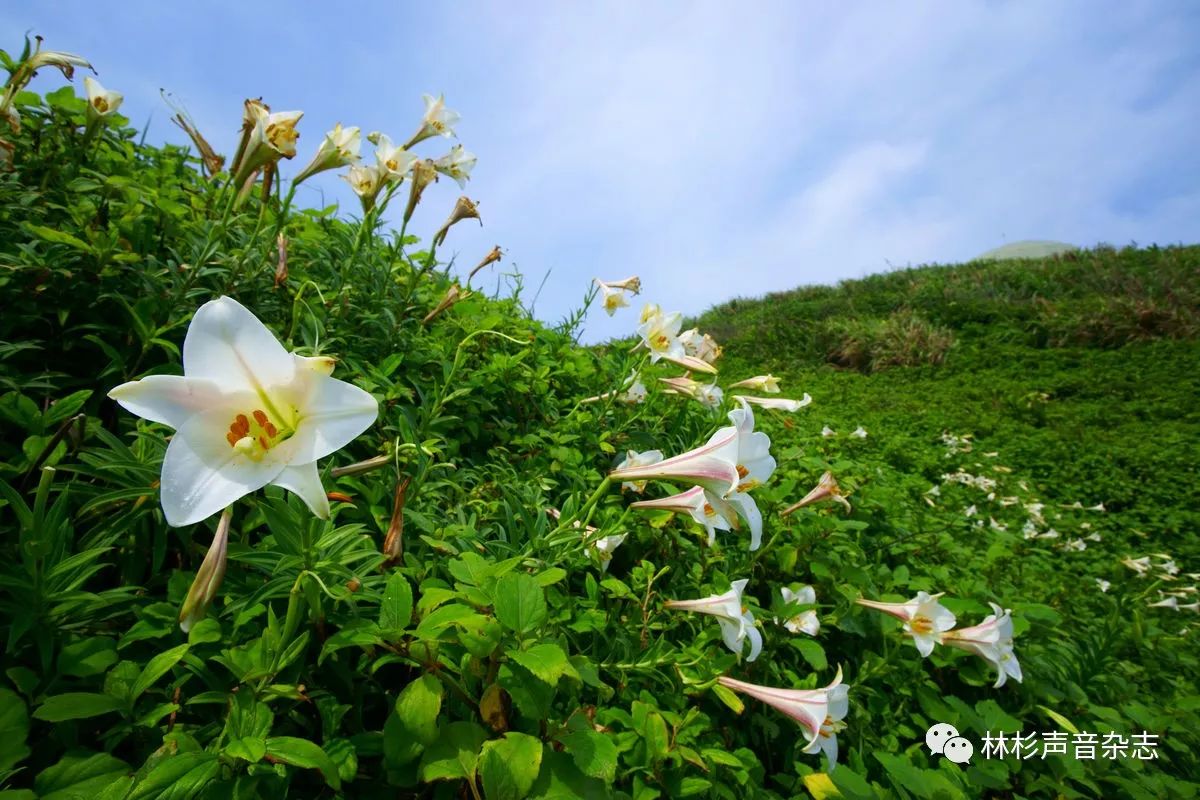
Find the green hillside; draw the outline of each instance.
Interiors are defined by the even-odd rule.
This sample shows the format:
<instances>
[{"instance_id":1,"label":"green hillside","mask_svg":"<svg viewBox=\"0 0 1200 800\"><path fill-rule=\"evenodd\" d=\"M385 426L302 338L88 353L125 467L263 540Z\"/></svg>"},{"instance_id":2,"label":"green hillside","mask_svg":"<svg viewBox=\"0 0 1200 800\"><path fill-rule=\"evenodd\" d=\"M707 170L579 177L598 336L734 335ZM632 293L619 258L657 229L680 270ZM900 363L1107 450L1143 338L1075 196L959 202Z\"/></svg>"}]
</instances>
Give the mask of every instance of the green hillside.
<instances>
[{"instance_id":1,"label":"green hillside","mask_svg":"<svg viewBox=\"0 0 1200 800\"><path fill-rule=\"evenodd\" d=\"M715 307L685 336L671 310L645 312L640 345L577 346L578 325L606 299L634 331L640 315L619 301L670 302L652 273L621 288L599 287L556 328L532 319L516 272L496 298L453 279L431 236L385 225L407 202L457 206L445 159L436 185L433 142L412 141L408 172L400 148L362 157L363 210L293 208L290 121L247 103L244 156L223 167L215 154L143 143L128 120L64 87L41 96L9 83L0 167L0 800L290 798L744 798L1195 797L1200 738L1198 440L1198 248L1150 249L912 270ZM734 383L774 371L792 410L743 405ZM1124 741L1123 751L988 752L997 735L1048 745L1055 731L1081 747ZM976 749L962 764L926 749L927 728L952 724ZM349 130L337 127L318 153L347 167ZM3 58L12 76L29 78L29 52ZM433 103L419 129L446 124ZM319 127L301 141L316 151Z\"/></svg>"}]
</instances>

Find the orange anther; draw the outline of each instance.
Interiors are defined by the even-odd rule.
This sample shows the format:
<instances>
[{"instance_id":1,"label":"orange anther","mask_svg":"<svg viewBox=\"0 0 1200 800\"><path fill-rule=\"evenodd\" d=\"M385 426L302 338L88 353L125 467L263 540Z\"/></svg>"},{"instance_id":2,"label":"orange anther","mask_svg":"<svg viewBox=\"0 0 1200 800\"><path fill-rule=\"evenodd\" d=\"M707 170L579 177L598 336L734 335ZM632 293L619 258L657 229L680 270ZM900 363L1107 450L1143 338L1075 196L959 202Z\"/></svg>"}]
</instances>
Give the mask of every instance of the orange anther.
<instances>
[{"instance_id":1,"label":"orange anther","mask_svg":"<svg viewBox=\"0 0 1200 800\"><path fill-rule=\"evenodd\" d=\"M257 440L261 447L265 450L269 449L269 444L265 436L260 434Z\"/></svg>"},{"instance_id":2,"label":"orange anther","mask_svg":"<svg viewBox=\"0 0 1200 800\"><path fill-rule=\"evenodd\" d=\"M226 438L231 447L235 447L240 438L233 431L227 432Z\"/></svg>"},{"instance_id":3,"label":"orange anther","mask_svg":"<svg viewBox=\"0 0 1200 800\"><path fill-rule=\"evenodd\" d=\"M272 423L268 421L264 426L266 434L271 438L275 438L278 434L278 430Z\"/></svg>"},{"instance_id":4,"label":"orange anther","mask_svg":"<svg viewBox=\"0 0 1200 800\"><path fill-rule=\"evenodd\" d=\"M748 469L743 466L739 464L737 467L737 472L740 478L745 478L749 473Z\"/></svg>"},{"instance_id":5,"label":"orange anther","mask_svg":"<svg viewBox=\"0 0 1200 800\"><path fill-rule=\"evenodd\" d=\"M254 410L253 415L255 420L259 426L266 426L268 423L268 419L265 413L261 410Z\"/></svg>"},{"instance_id":6,"label":"orange anther","mask_svg":"<svg viewBox=\"0 0 1200 800\"><path fill-rule=\"evenodd\" d=\"M248 430L249 426L249 422L247 417L243 414L238 414L235 419L237 425L244 430Z\"/></svg>"}]
</instances>

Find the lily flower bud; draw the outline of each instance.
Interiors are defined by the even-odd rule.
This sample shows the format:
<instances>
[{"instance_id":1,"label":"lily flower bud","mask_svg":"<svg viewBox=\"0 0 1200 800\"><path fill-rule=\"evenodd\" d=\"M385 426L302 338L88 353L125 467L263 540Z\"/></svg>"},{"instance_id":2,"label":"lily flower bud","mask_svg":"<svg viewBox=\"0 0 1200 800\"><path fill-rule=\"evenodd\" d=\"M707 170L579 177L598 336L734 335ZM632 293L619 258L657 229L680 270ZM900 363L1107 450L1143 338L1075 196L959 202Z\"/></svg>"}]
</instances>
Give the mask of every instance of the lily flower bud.
<instances>
[{"instance_id":1,"label":"lily flower bud","mask_svg":"<svg viewBox=\"0 0 1200 800\"><path fill-rule=\"evenodd\" d=\"M481 270L490 264L500 262L502 255L499 245L496 245L484 258L481 262L472 269L468 276L468 282Z\"/></svg>"},{"instance_id":2,"label":"lily flower bud","mask_svg":"<svg viewBox=\"0 0 1200 800\"><path fill-rule=\"evenodd\" d=\"M422 324L427 324L443 312L458 302L470 296L473 292L462 292L457 284L452 284L441 302L422 320Z\"/></svg>"},{"instance_id":3,"label":"lily flower bud","mask_svg":"<svg viewBox=\"0 0 1200 800\"><path fill-rule=\"evenodd\" d=\"M232 516L232 509L227 507L221 516L212 542L190 588L180 612L179 621L181 629L187 634L195 623L203 619L221 584L226 570L226 562L228 537Z\"/></svg>"},{"instance_id":4,"label":"lily flower bud","mask_svg":"<svg viewBox=\"0 0 1200 800\"><path fill-rule=\"evenodd\" d=\"M280 232L277 238L277 264L274 279L274 289L285 283L288 277L287 240L284 233Z\"/></svg>"},{"instance_id":5,"label":"lily flower bud","mask_svg":"<svg viewBox=\"0 0 1200 800\"><path fill-rule=\"evenodd\" d=\"M409 221L426 187L437 180L437 173L431 160L427 159L414 162L411 169L411 177L410 194L403 218L404 224Z\"/></svg>"},{"instance_id":6,"label":"lily flower bud","mask_svg":"<svg viewBox=\"0 0 1200 800\"><path fill-rule=\"evenodd\" d=\"M482 223L476 203L463 195L457 200L450 216L433 237L432 242L435 247L443 244L451 226L463 220L473 218L478 220Z\"/></svg>"}]
</instances>

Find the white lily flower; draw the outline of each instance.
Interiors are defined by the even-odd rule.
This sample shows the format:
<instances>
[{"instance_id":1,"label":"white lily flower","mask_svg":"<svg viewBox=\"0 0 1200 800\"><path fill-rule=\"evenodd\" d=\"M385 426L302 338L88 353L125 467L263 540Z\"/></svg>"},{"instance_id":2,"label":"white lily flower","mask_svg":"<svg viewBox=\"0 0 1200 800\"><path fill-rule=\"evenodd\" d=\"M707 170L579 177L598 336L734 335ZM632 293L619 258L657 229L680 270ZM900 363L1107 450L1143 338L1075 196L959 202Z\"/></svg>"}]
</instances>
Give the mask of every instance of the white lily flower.
<instances>
[{"instance_id":1,"label":"white lily flower","mask_svg":"<svg viewBox=\"0 0 1200 800\"><path fill-rule=\"evenodd\" d=\"M425 104L425 111L422 121L421 126L405 146L406 150L419 142L435 136L441 136L449 138L455 136L453 127L461 118L459 114L446 108L443 95L435 99L430 95L426 94L422 97Z\"/></svg>"},{"instance_id":2,"label":"white lily flower","mask_svg":"<svg viewBox=\"0 0 1200 800\"><path fill-rule=\"evenodd\" d=\"M633 481L658 479L702 486L719 495L724 495L737 487L739 480L737 456L738 452L737 429L728 427L717 430L705 445L653 464L621 467L610 472L609 478L614 480Z\"/></svg>"},{"instance_id":3,"label":"white lily flower","mask_svg":"<svg viewBox=\"0 0 1200 800\"><path fill-rule=\"evenodd\" d=\"M594 283L598 286L601 295L603 307L609 316L613 316L619 308L629 306L629 303L623 291L612 287L608 284L598 279L594 279Z\"/></svg>"},{"instance_id":4,"label":"white lily flower","mask_svg":"<svg viewBox=\"0 0 1200 800\"><path fill-rule=\"evenodd\" d=\"M815 609L808 609L786 620L783 624L788 631L794 633L805 633L812 636L816 636L820 628L820 623ZM782 598L784 604L812 605L816 603L815 589L810 585L805 585L795 592L788 587L780 587Z\"/></svg>"},{"instance_id":5,"label":"white lily flower","mask_svg":"<svg viewBox=\"0 0 1200 800\"><path fill-rule=\"evenodd\" d=\"M645 401L648 395L647 389L645 385L640 379L635 369L626 380L623 385L624 392L618 395L618 399L622 402L629 404L639 404Z\"/></svg>"},{"instance_id":6,"label":"white lily flower","mask_svg":"<svg viewBox=\"0 0 1200 800\"><path fill-rule=\"evenodd\" d=\"M606 571L613 557L613 552L627 538L627 534L616 534L603 537L593 542L590 546L596 554L600 561L601 569L601 573Z\"/></svg>"},{"instance_id":7,"label":"white lily flower","mask_svg":"<svg viewBox=\"0 0 1200 800\"><path fill-rule=\"evenodd\" d=\"M655 363L665 356L681 358L687 355L678 336L683 316L679 311L664 315L660 312L651 316L638 326L637 331L642 340L642 344L650 351L651 361ZM643 310L644 318L647 312Z\"/></svg>"},{"instance_id":8,"label":"white lily flower","mask_svg":"<svg viewBox=\"0 0 1200 800\"><path fill-rule=\"evenodd\" d=\"M723 401L723 392L716 384L707 385L686 377L676 377L674 378L660 378L660 381L669 386L668 393L684 395L696 400L706 407L713 409L719 408Z\"/></svg>"},{"instance_id":9,"label":"white lily flower","mask_svg":"<svg viewBox=\"0 0 1200 800\"><path fill-rule=\"evenodd\" d=\"M1067 542L1062 545L1063 549L1067 551L1080 552L1087 550L1087 543L1082 538L1077 538L1068 542Z\"/></svg>"},{"instance_id":10,"label":"white lily flower","mask_svg":"<svg viewBox=\"0 0 1200 800\"><path fill-rule=\"evenodd\" d=\"M912 637L914 644L923 657L930 656L936 644L942 643L945 632L951 630L956 622L955 615L938 602L943 593L931 595L921 590L913 600L902 603L889 603L857 599L856 604L884 612L903 621L905 633Z\"/></svg>"},{"instance_id":11,"label":"white lily flower","mask_svg":"<svg viewBox=\"0 0 1200 800\"><path fill-rule=\"evenodd\" d=\"M477 162L477 157L465 149L462 144L457 144L444 156L434 161L434 168L440 173L456 181L461 189L465 189L466 184L472 170Z\"/></svg>"},{"instance_id":12,"label":"white lily flower","mask_svg":"<svg viewBox=\"0 0 1200 800\"><path fill-rule=\"evenodd\" d=\"M1155 607L1168 608L1178 610L1179 607L1178 598L1174 596L1168 596L1163 599L1154 603L1148 603L1149 607Z\"/></svg>"},{"instance_id":13,"label":"white lily flower","mask_svg":"<svg viewBox=\"0 0 1200 800\"><path fill-rule=\"evenodd\" d=\"M836 733L844 728L842 721L848 714L848 686L842 684L842 672L840 666L836 676L829 686L812 690L787 690L747 683L723 676L718 678L718 683L732 690L754 697L799 722L808 734L808 744L804 752L824 751L829 761L829 771L834 770L837 753Z\"/></svg>"},{"instance_id":14,"label":"white lily flower","mask_svg":"<svg viewBox=\"0 0 1200 800\"><path fill-rule=\"evenodd\" d=\"M943 643L975 654L991 662L998 670L998 678L993 688L1001 688L1010 676L1018 682L1022 682L1022 672L1013 650L1013 630L1011 612L994 603L990 603L994 613L987 617L979 625L944 632L942 638Z\"/></svg>"},{"instance_id":15,"label":"white lily flower","mask_svg":"<svg viewBox=\"0 0 1200 800\"><path fill-rule=\"evenodd\" d=\"M387 181L400 182L410 171L417 160L416 156L409 152L403 147L395 145L387 135L379 134L375 154L377 166Z\"/></svg>"},{"instance_id":16,"label":"white lily flower","mask_svg":"<svg viewBox=\"0 0 1200 800\"><path fill-rule=\"evenodd\" d=\"M646 303L641 311L639 319L639 324L644 324L664 315L661 309L657 304L651 303Z\"/></svg>"},{"instance_id":17,"label":"white lily flower","mask_svg":"<svg viewBox=\"0 0 1200 800\"><path fill-rule=\"evenodd\" d=\"M296 125L303 115L301 111L266 113L260 112L261 104L254 106L247 102L247 111L255 120L239 162L234 180L237 185L244 184L254 171L283 158L290 159L296 155L296 142L299 136Z\"/></svg>"},{"instance_id":18,"label":"white lily flower","mask_svg":"<svg viewBox=\"0 0 1200 800\"><path fill-rule=\"evenodd\" d=\"M368 211L374 206L376 199L386 180L386 175L381 168L376 165L354 165L342 176L350 185L353 190L360 198L364 211Z\"/></svg>"},{"instance_id":19,"label":"white lily flower","mask_svg":"<svg viewBox=\"0 0 1200 800\"><path fill-rule=\"evenodd\" d=\"M361 136L359 127L345 128L338 122L333 129L326 133L313 159L296 177L293 182L297 184L317 173L328 170L356 164L360 161Z\"/></svg>"},{"instance_id":20,"label":"white lily flower","mask_svg":"<svg viewBox=\"0 0 1200 800\"><path fill-rule=\"evenodd\" d=\"M836 436L836 432L827 425L822 428L821 433L822 437L826 438L830 438Z\"/></svg>"},{"instance_id":21,"label":"white lily flower","mask_svg":"<svg viewBox=\"0 0 1200 800\"><path fill-rule=\"evenodd\" d=\"M694 328L679 334L679 339L687 355L706 363L712 364L720 357L722 350L711 336L707 334L701 335L698 330Z\"/></svg>"},{"instance_id":22,"label":"white lily flower","mask_svg":"<svg viewBox=\"0 0 1200 800\"><path fill-rule=\"evenodd\" d=\"M663 453L659 450L651 450L640 453L633 450L628 450L625 459L615 468L618 470L635 467L647 466L657 464L663 461ZM644 491L647 481L629 481L621 483L621 489L640 493Z\"/></svg>"},{"instance_id":23,"label":"white lily flower","mask_svg":"<svg viewBox=\"0 0 1200 800\"><path fill-rule=\"evenodd\" d=\"M977 515L978 511L976 505L973 504L964 509L964 516L969 518Z\"/></svg>"},{"instance_id":24,"label":"white lily flower","mask_svg":"<svg viewBox=\"0 0 1200 800\"><path fill-rule=\"evenodd\" d=\"M710 547L715 542L715 530L730 530L738 527L736 513L717 497L699 486L695 486L685 492L659 499L638 501L630 504L631 508L671 511L677 513L685 513L706 529Z\"/></svg>"},{"instance_id":25,"label":"white lily flower","mask_svg":"<svg viewBox=\"0 0 1200 800\"><path fill-rule=\"evenodd\" d=\"M859 438L866 438L868 435L867 431L861 426L859 426L849 435Z\"/></svg>"},{"instance_id":26,"label":"white lily flower","mask_svg":"<svg viewBox=\"0 0 1200 800\"><path fill-rule=\"evenodd\" d=\"M346 445L374 423L378 412L376 399L360 388L328 376L331 359L303 359L287 352L271 332L248 310L231 298L222 297L202 305L190 323L183 346L184 376L156 375L119 385L108 395L135 415L176 428L163 460L160 497L168 524L177 527L201 521L264 485L273 484L298 494L317 517L328 518L329 505L315 462Z\"/></svg>"},{"instance_id":27,"label":"white lily flower","mask_svg":"<svg viewBox=\"0 0 1200 800\"><path fill-rule=\"evenodd\" d=\"M725 593L695 600L679 601L667 601L665 607L675 610L686 610L716 616L720 625L724 642L735 654L742 655L746 638L750 639L750 651L746 661L751 662L757 658L762 648L762 637L755 625L755 621L751 612L743 606L742 596L749 579L732 581L731 588Z\"/></svg>"},{"instance_id":28,"label":"white lily flower","mask_svg":"<svg viewBox=\"0 0 1200 800\"><path fill-rule=\"evenodd\" d=\"M90 76L84 76L84 83L88 104L87 115L89 120L98 121L114 114L120 106L123 100L123 95L115 91L107 90L97 81Z\"/></svg>"},{"instance_id":29,"label":"white lily flower","mask_svg":"<svg viewBox=\"0 0 1200 800\"><path fill-rule=\"evenodd\" d=\"M733 384L730 388L744 388L756 391L765 392L771 394L777 394L781 391L778 380L775 376L768 374L753 377Z\"/></svg>"},{"instance_id":30,"label":"white lily flower","mask_svg":"<svg viewBox=\"0 0 1200 800\"><path fill-rule=\"evenodd\" d=\"M789 412L794 412L811 404L813 398L806 392L800 400L781 398L765 398L742 395L734 395L735 398L744 400L752 404L764 408Z\"/></svg>"},{"instance_id":31,"label":"white lily flower","mask_svg":"<svg viewBox=\"0 0 1200 800\"><path fill-rule=\"evenodd\" d=\"M1127 557L1120 562L1135 572L1139 577L1144 576L1151 566L1149 556L1145 556L1140 558Z\"/></svg>"},{"instance_id":32,"label":"white lily flower","mask_svg":"<svg viewBox=\"0 0 1200 800\"><path fill-rule=\"evenodd\" d=\"M768 435L754 430L754 417L752 409L744 402L740 402L740 407L730 411L728 415L737 432L738 453L737 458L737 467L740 479L737 488L741 492L747 492L764 483L770 478L776 467L776 460L770 454L770 439Z\"/></svg>"},{"instance_id":33,"label":"white lily flower","mask_svg":"<svg viewBox=\"0 0 1200 800\"><path fill-rule=\"evenodd\" d=\"M1104 579L1095 578L1097 585L1101 592L1106 593L1108 592L1111 586L1110 582Z\"/></svg>"},{"instance_id":34,"label":"white lily flower","mask_svg":"<svg viewBox=\"0 0 1200 800\"><path fill-rule=\"evenodd\" d=\"M832 472L827 471L821 475L817 485L804 498L781 512L781 516L786 516L801 508L829 499L833 500L844 506L847 512L852 511L852 507L842 492Z\"/></svg>"}]
</instances>

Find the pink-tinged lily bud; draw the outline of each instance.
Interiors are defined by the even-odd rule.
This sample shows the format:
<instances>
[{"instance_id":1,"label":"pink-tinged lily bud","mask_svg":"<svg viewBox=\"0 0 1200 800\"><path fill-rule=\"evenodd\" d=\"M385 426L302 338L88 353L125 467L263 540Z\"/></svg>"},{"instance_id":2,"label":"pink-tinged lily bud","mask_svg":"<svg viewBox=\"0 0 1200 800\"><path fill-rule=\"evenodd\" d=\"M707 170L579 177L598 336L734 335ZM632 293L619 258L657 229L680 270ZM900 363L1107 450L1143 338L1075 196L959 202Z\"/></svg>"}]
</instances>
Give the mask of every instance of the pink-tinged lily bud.
<instances>
[{"instance_id":1,"label":"pink-tinged lily bud","mask_svg":"<svg viewBox=\"0 0 1200 800\"><path fill-rule=\"evenodd\" d=\"M609 474L610 479L625 481L662 480L702 486L717 494L722 495L736 489L740 478L737 463L738 441L736 428L727 427L716 432L705 445L682 454L651 465L633 466L616 469Z\"/></svg>"},{"instance_id":2,"label":"pink-tinged lily bud","mask_svg":"<svg viewBox=\"0 0 1200 800\"><path fill-rule=\"evenodd\" d=\"M389 525L382 548L383 553L389 563L394 563L400 560L403 554L403 534L404 520L403 513L406 495L406 491L410 481L410 477L406 476L398 481L394 493L393 510Z\"/></svg>"},{"instance_id":3,"label":"pink-tinged lily bud","mask_svg":"<svg viewBox=\"0 0 1200 800\"><path fill-rule=\"evenodd\" d=\"M751 404L764 408L789 412L794 412L811 404L813 398L806 393L801 400L782 398L765 398L742 395L734 395L734 397L745 401Z\"/></svg>"},{"instance_id":4,"label":"pink-tinged lily bud","mask_svg":"<svg viewBox=\"0 0 1200 800\"><path fill-rule=\"evenodd\" d=\"M618 465L616 469L654 465L660 463L663 459L663 453L658 450L652 450L639 453L633 450L628 450L625 459ZM645 490L647 480L625 482L621 483L621 489L640 493Z\"/></svg>"},{"instance_id":5,"label":"pink-tinged lily bud","mask_svg":"<svg viewBox=\"0 0 1200 800\"><path fill-rule=\"evenodd\" d=\"M311 176L327 170L353 165L360 161L361 136L359 127L345 128L338 122L333 129L325 134L316 154L307 166L294 178L293 183L298 184Z\"/></svg>"},{"instance_id":6,"label":"pink-tinged lily bud","mask_svg":"<svg viewBox=\"0 0 1200 800\"><path fill-rule=\"evenodd\" d=\"M403 218L405 224L409 221L426 187L437 180L437 173L434 168L432 160L427 159L415 161L412 165L411 171L410 194Z\"/></svg>"},{"instance_id":7,"label":"pink-tinged lily bud","mask_svg":"<svg viewBox=\"0 0 1200 800\"><path fill-rule=\"evenodd\" d=\"M97 81L90 76L85 76L84 83L88 105L87 110L87 117L90 123L96 123L114 114L120 106L123 100L123 95L115 91L107 90Z\"/></svg>"},{"instance_id":8,"label":"pink-tinged lily bud","mask_svg":"<svg viewBox=\"0 0 1200 800\"><path fill-rule=\"evenodd\" d=\"M751 663L758 657L762 648L762 637L755 624L754 616L743 604L742 597L748 578L732 582L731 587L726 593L693 600L677 601L667 601L664 607L674 610L681 610L707 614L717 617L722 633L723 640L729 649L740 656L743 651L746 639L750 640L750 652L746 660Z\"/></svg>"},{"instance_id":9,"label":"pink-tinged lily bud","mask_svg":"<svg viewBox=\"0 0 1200 800\"><path fill-rule=\"evenodd\" d=\"M213 540L199 569L182 606L179 618L180 627L185 633L189 632L193 625L204 617L222 582L226 569L228 535L232 517L232 508L227 508L221 515Z\"/></svg>"},{"instance_id":10,"label":"pink-tinged lily bud","mask_svg":"<svg viewBox=\"0 0 1200 800\"><path fill-rule=\"evenodd\" d=\"M419 129L405 145L406 150L419 142L435 136L454 137L455 133L453 127L461 118L458 113L445 108L444 96L439 95L436 99L426 93L423 97L425 105L425 112Z\"/></svg>"},{"instance_id":11,"label":"pink-tinged lily bud","mask_svg":"<svg viewBox=\"0 0 1200 800\"><path fill-rule=\"evenodd\" d=\"M468 283L479 271L493 263L499 262L502 257L502 252L498 244L484 257L484 259L472 269L468 276Z\"/></svg>"},{"instance_id":12,"label":"pink-tinged lily bud","mask_svg":"<svg viewBox=\"0 0 1200 800\"><path fill-rule=\"evenodd\" d=\"M459 222L468 219L474 219L479 220L482 227L482 222L478 210L477 203L462 195L457 201L450 216L440 229L434 235L432 241L434 246L441 246L444 242L450 227Z\"/></svg>"},{"instance_id":13,"label":"pink-tinged lily bud","mask_svg":"<svg viewBox=\"0 0 1200 800\"><path fill-rule=\"evenodd\" d=\"M820 629L820 623L816 611L812 609L808 609L784 621L783 625L790 633L805 633L811 636L816 636ZM805 585L795 591L788 587L780 587L782 600L785 605L814 605L816 601L815 591L811 585Z\"/></svg>"},{"instance_id":14,"label":"pink-tinged lily bud","mask_svg":"<svg viewBox=\"0 0 1200 800\"><path fill-rule=\"evenodd\" d=\"M716 374L717 370L712 364L701 359L695 356L684 354L680 355L672 352L667 352L662 355L662 359L676 364L683 367L688 370L707 374Z\"/></svg>"},{"instance_id":15,"label":"pink-tinged lily bud","mask_svg":"<svg viewBox=\"0 0 1200 800\"><path fill-rule=\"evenodd\" d=\"M287 239L284 233L280 232L277 237L277 263L274 278L274 288L278 289L282 285L287 282L288 274L288 258Z\"/></svg>"},{"instance_id":16,"label":"pink-tinged lily bud","mask_svg":"<svg viewBox=\"0 0 1200 800\"><path fill-rule=\"evenodd\" d=\"M387 176L377 165L354 165L341 177L349 183L353 191L359 196L364 212L369 211L374 207L377 197L385 182Z\"/></svg>"},{"instance_id":17,"label":"pink-tinged lily bud","mask_svg":"<svg viewBox=\"0 0 1200 800\"><path fill-rule=\"evenodd\" d=\"M449 153L434 161L434 167L440 173L456 181L461 189L465 189L466 183L477 161L477 157L465 149L462 145L453 145Z\"/></svg>"},{"instance_id":18,"label":"pink-tinged lily bud","mask_svg":"<svg viewBox=\"0 0 1200 800\"><path fill-rule=\"evenodd\" d=\"M828 762L828 769L831 773L836 766L837 750L836 734L845 728L843 721L848 713L848 686L842 683L842 672L840 667L832 683L825 687L811 690L788 690L747 683L723 676L718 679L718 683L737 692L756 698L800 723L808 735L808 745L804 752L813 753L820 751L825 752Z\"/></svg>"},{"instance_id":19,"label":"pink-tinged lily bud","mask_svg":"<svg viewBox=\"0 0 1200 800\"><path fill-rule=\"evenodd\" d=\"M661 510L686 514L705 528L709 546L714 543L716 529L727 531L738 527L736 515L731 513L728 518L718 510L718 506L724 508L728 506L702 487L696 486L682 493L659 499L633 502L629 507L650 510Z\"/></svg>"},{"instance_id":20,"label":"pink-tinged lily bud","mask_svg":"<svg viewBox=\"0 0 1200 800\"><path fill-rule=\"evenodd\" d=\"M1001 688L1010 676L1018 682L1022 682L1022 672L1013 650L1013 630L1011 612L994 603L990 603L994 613L984 619L980 624L970 627L946 631L941 638L944 644L968 651L992 663L998 669L998 678L993 688Z\"/></svg>"},{"instance_id":21,"label":"pink-tinged lily bud","mask_svg":"<svg viewBox=\"0 0 1200 800\"><path fill-rule=\"evenodd\" d=\"M843 505L848 512L852 511L851 505L846 499L832 473L827 470L820 478L818 483L802 500L783 510L780 516L786 516L801 508L826 500L831 499Z\"/></svg>"},{"instance_id":22,"label":"pink-tinged lily bud","mask_svg":"<svg viewBox=\"0 0 1200 800\"><path fill-rule=\"evenodd\" d=\"M953 628L956 622L955 615L937 601L944 593L932 595L922 591L913 599L904 603L889 603L857 599L856 604L884 612L903 621L905 633L913 639L914 644L923 657L930 656L936 644L943 643L944 634Z\"/></svg>"},{"instance_id":23,"label":"pink-tinged lily bud","mask_svg":"<svg viewBox=\"0 0 1200 800\"><path fill-rule=\"evenodd\" d=\"M778 380L775 376L768 374L754 377L732 384L730 388L742 388L765 392L771 394L777 394L781 392Z\"/></svg>"}]
</instances>

